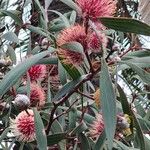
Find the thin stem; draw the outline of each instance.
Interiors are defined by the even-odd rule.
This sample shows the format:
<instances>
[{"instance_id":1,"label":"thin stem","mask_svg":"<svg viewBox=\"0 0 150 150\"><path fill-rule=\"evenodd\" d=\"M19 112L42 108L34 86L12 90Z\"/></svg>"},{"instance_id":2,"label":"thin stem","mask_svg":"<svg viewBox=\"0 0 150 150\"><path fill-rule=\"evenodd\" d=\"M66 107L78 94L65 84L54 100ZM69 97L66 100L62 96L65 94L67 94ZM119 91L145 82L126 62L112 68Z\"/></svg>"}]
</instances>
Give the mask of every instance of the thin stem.
<instances>
[{"instance_id":1,"label":"thin stem","mask_svg":"<svg viewBox=\"0 0 150 150\"><path fill-rule=\"evenodd\" d=\"M81 92L79 90L76 92L83 96L88 98L94 100L94 98Z\"/></svg>"}]
</instances>

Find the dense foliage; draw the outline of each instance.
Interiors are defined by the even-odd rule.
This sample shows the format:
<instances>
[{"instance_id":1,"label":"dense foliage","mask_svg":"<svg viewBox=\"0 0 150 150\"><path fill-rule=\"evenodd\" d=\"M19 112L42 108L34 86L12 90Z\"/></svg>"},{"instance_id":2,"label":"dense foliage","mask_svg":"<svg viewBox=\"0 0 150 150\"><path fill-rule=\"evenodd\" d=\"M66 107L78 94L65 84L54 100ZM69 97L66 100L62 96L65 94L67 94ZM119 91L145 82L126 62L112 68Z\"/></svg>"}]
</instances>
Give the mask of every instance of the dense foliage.
<instances>
[{"instance_id":1,"label":"dense foliage","mask_svg":"<svg viewBox=\"0 0 150 150\"><path fill-rule=\"evenodd\" d=\"M125 150L150 150L150 101L150 50L142 46L141 35L150 36L150 26L140 21L140 16L138 12L138 1L134 0L74 0L23 0L17 1L1 0L0 5L0 91L0 148L5 150L9 149L30 150L36 149L43 150L92 150L108 149Z\"/></svg>"}]
</instances>

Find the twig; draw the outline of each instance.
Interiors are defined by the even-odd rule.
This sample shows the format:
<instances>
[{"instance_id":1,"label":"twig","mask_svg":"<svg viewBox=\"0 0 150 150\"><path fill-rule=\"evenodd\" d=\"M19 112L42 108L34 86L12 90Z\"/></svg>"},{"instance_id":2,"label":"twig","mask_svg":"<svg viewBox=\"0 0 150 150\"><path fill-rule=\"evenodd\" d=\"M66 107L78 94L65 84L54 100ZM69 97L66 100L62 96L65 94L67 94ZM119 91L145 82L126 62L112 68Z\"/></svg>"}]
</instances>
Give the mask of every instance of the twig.
<instances>
[{"instance_id":1,"label":"twig","mask_svg":"<svg viewBox=\"0 0 150 150\"><path fill-rule=\"evenodd\" d=\"M69 107L68 109L59 115L54 118L53 117L53 122L57 119L63 115L68 113L71 109L72 107L79 99L76 99Z\"/></svg>"},{"instance_id":2,"label":"twig","mask_svg":"<svg viewBox=\"0 0 150 150\"><path fill-rule=\"evenodd\" d=\"M94 100L94 98L83 93L78 90L77 93L78 93L83 96L88 98Z\"/></svg>"},{"instance_id":3,"label":"twig","mask_svg":"<svg viewBox=\"0 0 150 150\"><path fill-rule=\"evenodd\" d=\"M76 93L76 91L81 85L87 81L92 79L95 74L99 72L100 68L98 69L93 73L91 73L87 74L87 76L77 84L74 88L75 89L73 89L62 98L61 99L60 101L54 103L53 101L54 108L52 109L50 117L48 126L46 130L46 132L47 136L49 132L52 124L53 122L53 117L58 106L63 104L75 91Z\"/></svg>"}]
</instances>

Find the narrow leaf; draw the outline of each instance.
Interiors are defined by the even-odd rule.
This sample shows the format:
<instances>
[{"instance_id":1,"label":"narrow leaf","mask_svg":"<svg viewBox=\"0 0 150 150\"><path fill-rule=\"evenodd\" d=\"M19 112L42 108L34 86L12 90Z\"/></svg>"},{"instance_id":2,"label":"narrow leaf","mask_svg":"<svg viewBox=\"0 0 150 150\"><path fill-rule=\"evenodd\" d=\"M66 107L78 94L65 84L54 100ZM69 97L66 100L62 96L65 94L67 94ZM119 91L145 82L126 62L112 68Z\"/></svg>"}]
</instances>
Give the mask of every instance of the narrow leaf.
<instances>
[{"instance_id":1,"label":"narrow leaf","mask_svg":"<svg viewBox=\"0 0 150 150\"><path fill-rule=\"evenodd\" d=\"M7 136L7 134L10 130L10 128L6 128L2 133L0 137L0 143L1 143L3 139Z\"/></svg>"},{"instance_id":2,"label":"narrow leaf","mask_svg":"<svg viewBox=\"0 0 150 150\"><path fill-rule=\"evenodd\" d=\"M116 30L124 32L126 32L140 34L150 36L150 26L140 21L133 19L129 18L117 17L119 18L115 17L104 17L100 18L100 20L106 27Z\"/></svg>"},{"instance_id":3,"label":"narrow leaf","mask_svg":"<svg viewBox=\"0 0 150 150\"><path fill-rule=\"evenodd\" d=\"M93 150L98 150L102 149L103 146L106 140L106 135L104 130L98 138L96 142Z\"/></svg>"},{"instance_id":4,"label":"narrow leaf","mask_svg":"<svg viewBox=\"0 0 150 150\"><path fill-rule=\"evenodd\" d=\"M62 140L66 138L66 133L58 133L51 135L47 136L48 147L49 146L53 146L51 145L57 144Z\"/></svg>"},{"instance_id":5,"label":"narrow leaf","mask_svg":"<svg viewBox=\"0 0 150 150\"><path fill-rule=\"evenodd\" d=\"M43 123L41 118L36 108L33 109L34 113L34 119L36 134L36 136L38 147L40 150L47 150L47 139Z\"/></svg>"},{"instance_id":6,"label":"narrow leaf","mask_svg":"<svg viewBox=\"0 0 150 150\"><path fill-rule=\"evenodd\" d=\"M84 150L91 150L89 142L87 136L86 138L86 134L85 136L82 132L79 136L79 138L81 142L81 149Z\"/></svg>"},{"instance_id":7,"label":"narrow leaf","mask_svg":"<svg viewBox=\"0 0 150 150\"><path fill-rule=\"evenodd\" d=\"M14 18L15 23L18 23L16 24L21 25L22 21L18 16L18 13L21 13L15 10L0 10L0 12L4 14L6 16L10 16L13 20Z\"/></svg>"},{"instance_id":8,"label":"narrow leaf","mask_svg":"<svg viewBox=\"0 0 150 150\"><path fill-rule=\"evenodd\" d=\"M140 148L141 150L145 150L145 143L143 133L140 125L139 122L136 117L132 110L131 111L132 115L134 122L134 123L136 130L135 141L136 139L137 148L141 147Z\"/></svg>"},{"instance_id":9,"label":"narrow leaf","mask_svg":"<svg viewBox=\"0 0 150 150\"><path fill-rule=\"evenodd\" d=\"M81 13L81 10L79 6L78 8L78 5L71 0L59 0L68 6L73 9L79 13Z\"/></svg>"},{"instance_id":10,"label":"narrow leaf","mask_svg":"<svg viewBox=\"0 0 150 150\"><path fill-rule=\"evenodd\" d=\"M123 61L123 63L124 63L131 67L140 77L143 81L144 82L148 84L150 84L150 73L147 72L141 68L134 64Z\"/></svg>"},{"instance_id":11,"label":"narrow leaf","mask_svg":"<svg viewBox=\"0 0 150 150\"><path fill-rule=\"evenodd\" d=\"M18 80L27 70L28 69L33 65L39 61L40 59L44 57L48 54L49 54L49 51L44 51L46 52L42 52L27 59L20 64L18 65L6 74L3 79L0 83L0 96L1 96L6 92L8 91L10 87L14 85Z\"/></svg>"},{"instance_id":12,"label":"narrow leaf","mask_svg":"<svg viewBox=\"0 0 150 150\"><path fill-rule=\"evenodd\" d=\"M110 150L112 149L114 134L115 136L116 122L116 99L112 84L112 82L109 73L107 65L104 58L103 60L102 58L102 67L100 77L100 81L101 97L102 109L102 113L104 121L106 136L108 140L108 145Z\"/></svg>"},{"instance_id":13,"label":"narrow leaf","mask_svg":"<svg viewBox=\"0 0 150 150\"><path fill-rule=\"evenodd\" d=\"M16 56L15 51L12 46L8 45L7 47L7 51L9 55L11 60L12 60L13 64L16 64Z\"/></svg>"},{"instance_id":14,"label":"narrow leaf","mask_svg":"<svg viewBox=\"0 0 150 150\"><path fill-rule=\"evenodd\" d=\"M17 36L14 32L8 31L10 32L6 32L6 33L2 35L2 39L3 37L6 41L7 40L11 42L14 42L18 44L19 44L19 40Z\"/></svg>"}]
</instances>

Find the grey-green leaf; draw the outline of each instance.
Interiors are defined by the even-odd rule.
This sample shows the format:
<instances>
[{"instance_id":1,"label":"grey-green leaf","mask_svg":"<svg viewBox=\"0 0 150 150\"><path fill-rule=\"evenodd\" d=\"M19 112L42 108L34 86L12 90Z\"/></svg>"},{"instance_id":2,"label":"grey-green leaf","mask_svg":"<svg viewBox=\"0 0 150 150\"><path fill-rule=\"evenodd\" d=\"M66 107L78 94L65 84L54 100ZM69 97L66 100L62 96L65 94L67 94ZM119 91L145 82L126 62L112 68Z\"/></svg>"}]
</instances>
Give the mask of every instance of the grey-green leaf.
<instances>
[{"instance_id":1,"label":"grey-green leaf","mask_svg":"<svg viewBox=\"0 0 150 150\"><path fill-rule=\"evenodd\" d=\"M101 65L102 63L102 67L100 75L100 83L101 97L102 109L102 113L104 121L105 129L106 136L108 140L108 145L110 150L112 149L114 134L115 136L116 122L116 97L113 88L111 79L109 73L107 65L104 58L102 58Z\"/></svg>"},{"instance_id":2,"label":"grey-green leaf","mask_svg":"<svg viewBox=\"0 0 150 150\"><path fill-rule=\"evenodd\" d=\"M13 64L16 64L16 56L15 51L12 46L8 45L7 47L7 51L9 55L11 60L12 60Z\"/></svg>"},{"instance_id":3,"label":"grey-green leaf","mask_svg":"<svg viewBox=\"0 0 150 150\"><path fill-rule=\"evenodd\" d=\"M27 70L28 69L33 65L37 63L37 62L48 54L49 54L49 51L44 51L46 52L42 52L27 59L20 64L18 65L6 74L3 79L0 83L0 96L1 96L6 92L8 91L10 87L14 85L18 80Z\"/></svg>"},{"instance_id":4,"label":"grey-green leaf","mask_svg":"<svg viewBox=\"0 0 150 150\"><path fill-rule=\"evenodd\" d=\"M116 30L124 32L127 32L139 34L146 35L150 36L150 26L140 21L134 19L121 17L104 17L100 18L100 20L106 27Z\"/></svg>"},{"instance_id":5,"label":"grey-green leaf","mask_svg":"<svg viewBox=\"0 0 150 150\"><path fill-rule=\"evenodd\" d=\"M18 16L18 13L21 13L15 10L2 10L1 8L0 12L6 16L10 16L13 20L14 18L15 23L19 25L21 25L22 21Z\"/></svg>"},{"instance_id":6,"label":"grey-green leaf","mask_svg":"<svg viewBox=\"0 0 150 150\"><path fill-rule=\"evenodd\" d=\"M47 139L44 126L41 118L36 108L33 109L34 113L34 121L35 125L36 137L38 148L41 150L47 150Z\"/></svg>"},{"instance_id":7,"label":"grey-green leaf","mask_svg":"<svg viewBox=\"0 0 150 150\"><path fill-rule=\"evenodd\" d=\"M54 134L47 136L48 147L49 146L56 144L57 144L62 140L66 138L66 133L55 133L57 134Z\"/></svg>"},{"instance_id":8,"label":"grey-green leaf","mask_svg":"<svg viewBox=\"0 0 150 150\"><path fill-rule=\"evenodd\" d=\"M7 40L11 42L15 42L15 43L19 44L19 40L17 36L14 32L9 31L7 32L6 33L2 35L2 39L3 37L6 41Z\"/></svg>"},{"instance_id":9,"label":"grey-green leaf","mask_svg":"<svg viewBox=\"0 0 150 150\"><path fill-rule=\"evenodd\" d=\"M150 84L150 73L147 72L141 68L136 65L135 64L124 61L121 63L124 63L131 67L140 77L143 81L144 82L148 84Z\"/></svg>"},{"instance_id":10,"label":"grey-green leaf","mask_svg":"<svg viewBox=\"0 0 150 150\"><path fill-rule=\"evenodd\" d=\"M0 137L0 143L1 143L3 139L7 136L7 134L10 130L10 128L6 128L2 133Z\"/></svg>"}]
</instances>

